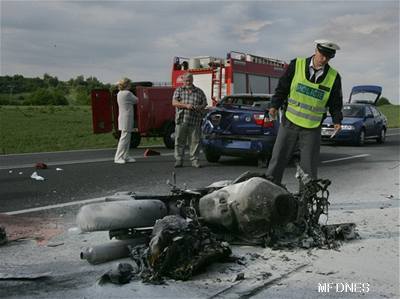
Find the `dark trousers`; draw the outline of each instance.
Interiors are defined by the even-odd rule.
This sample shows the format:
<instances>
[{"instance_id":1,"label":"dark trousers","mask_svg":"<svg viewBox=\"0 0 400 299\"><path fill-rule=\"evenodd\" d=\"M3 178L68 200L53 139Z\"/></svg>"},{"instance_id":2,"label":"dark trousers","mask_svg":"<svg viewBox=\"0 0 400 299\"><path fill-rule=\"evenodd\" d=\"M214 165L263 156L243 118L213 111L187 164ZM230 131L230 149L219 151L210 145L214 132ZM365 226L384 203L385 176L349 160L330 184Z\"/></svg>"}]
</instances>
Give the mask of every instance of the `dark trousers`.
<instances>
[{"instance_id":1,"label":"dark trousers","mask_svg":"<svg viewBox=\"0 0 400 299\"><path fill-rule=\"evenodd\" d=\"M317 179L317 167L319 162L321 131L321 127L313 129L306 129L298 126L285 119L279 129L277 139L274 146L272 155L266 174L268 176L272 176L275 183L281 184L282 177L285 169L293 154L294 150L298 147L300 154L300 165L304 172L309 175L313 179Z\"/></svg>"}]
</instances>

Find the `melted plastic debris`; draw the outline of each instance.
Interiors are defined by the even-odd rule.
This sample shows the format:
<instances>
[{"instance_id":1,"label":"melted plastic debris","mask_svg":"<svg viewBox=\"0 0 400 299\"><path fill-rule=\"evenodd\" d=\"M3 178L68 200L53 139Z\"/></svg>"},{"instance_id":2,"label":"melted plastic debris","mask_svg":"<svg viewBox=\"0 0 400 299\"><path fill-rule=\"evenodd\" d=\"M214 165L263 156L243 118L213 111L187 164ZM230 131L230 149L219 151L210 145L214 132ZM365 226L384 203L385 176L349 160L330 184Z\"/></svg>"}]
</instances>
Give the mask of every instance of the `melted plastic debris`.
<instances>
[{"instance_id":1,"label":"melted plastic debris","mask_svg":"<svg viewBox=\"0 0 400 299\"><path fill-rule=\"evenodd\" d=\"M291 216L282 221L273 222L267 227L263 226L261 233L254 234L238 234L238 231L229 227L222 227L206 221L205 215L208 210L198 211L199 201L202 196L215 190L209 189L204 192L196 192L174 188L175 193L168 197L168 201L175 196L179 196L179 201L171 203L179 205L179 213L187 219L177 215L169 215L155 222L151 235L151 239L148 244L135 246L130 248L131 257L135 263L131 279L137 279L155 284L160 284L164 282L163 278L167 277L178 280L187 280L213 262L232 261L231 250L227 241L232 244L239 244L268 246L274 249L313 248L336 249L341 246L342 242L359 238L355 223L326 224L328 218L329 196L328 186L331 182L325 179L312 180L299 168L298 177L302 188L300 194L292 194L296 204L285 207L289 210ZM244 210L243 218L250 222L257 215ZM234 260L240 265L245 265L251 261L239 257ZM239 177L236 181L249 180L248 175ZM284 254L281 259L286 262L291 262ZM240 274L236 279L241 280L246 278ZM279 211L270 211L274 217ZM263 197L258 198L262 200L267 200ZM261 228L254 226L257 231ZM134 234L129 236L134 238Z\"/></svg>"},{"instance_id":2,"label":"melted plastic debris","mask_svg":"<svg viewBox=\"0 0 400 299\"><path fill-rule=\"evenodd\" d=\"M158 283L163 283L163 277L167 277L179 280L188 280L207 266L218 261L226 261L231 254L231 250L228 243L224 242L218 241L213 233L206 227L192 221L188 222L180 216L170 215L156 222L152 234L152 238L148 247L141 245L133 247L131 252L131 256L140 269L139 277L145 282Z\"/></svg>"},{"instance_id":3,"label":"melted plastic debris","mask_svg":"<svg viewBox=\"0 0 400 299\"><path fill-rule=\"evenodd\" d=\"M292 223L281 227L275 227L271 235L268 245L269 246L275 249L294 248L309 248L316 247L326 249L336 249L341 246L342 242L359 238L359 234L356 230L356 225L353 223L348 223L324 225L315 224L315 225L309 227L304 224L297 224Z\"/></svg>"},{"instance_id":4,"label":"melted plastic debris","mask_svg":"<svg viewBox=\"0 0 400 299\"><path fill-rule=\"evenodd\" d=\"M36 171L32 173L31 178L35 180L42 181L46 180L44 178L44 177L38 175L38 174Z\"/></svg>"},{"instance_id":5,"label":"melted plastic debris","mask_svg":"<svg viewBox=\"0 0 400 299\"><path fill-rule=\"evenodd\" d=\"M35 164L35 168L38 169L46 169L48 168L47 164L46 164L42 162L39 162Z\"/></svg>"},{"instance_id":6,"label":"melted plastic debris","mask_svg":"<svg viewBox=\"0 0 400 299\"><path fill-rule=\"evenodd\" d=\"M131 264L127 263L116 263L112 268L112 269L103 274L98 281L100 285L110 282L116 284L125 284L130 282L135 273L134 268Z\"/></svg>"},{"instance_id":7,"label":"melted plastic debris","mask_svg":"<svg viewBox=\"0 0 400 299\"><path fill-rule=\"evenodd\" d=\"M5 228L0 226L0 246L6 244L8 240L7 241L7 237L6 233Z\"/></svg>"}]
</instances>

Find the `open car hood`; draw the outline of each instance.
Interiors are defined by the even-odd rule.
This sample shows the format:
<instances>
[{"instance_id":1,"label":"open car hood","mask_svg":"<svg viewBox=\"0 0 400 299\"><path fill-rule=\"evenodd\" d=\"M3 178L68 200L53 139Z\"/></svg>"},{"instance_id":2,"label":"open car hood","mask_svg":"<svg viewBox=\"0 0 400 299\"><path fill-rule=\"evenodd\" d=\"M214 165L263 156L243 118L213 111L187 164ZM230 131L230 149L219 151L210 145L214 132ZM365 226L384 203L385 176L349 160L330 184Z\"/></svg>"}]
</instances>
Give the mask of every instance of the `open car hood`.
<instances>
[{"instance_id":1,"label":"open car hood","mask_svg":"<svg viewBox=\"0 0 400 299\"><path fill-rule=\"evenodd\" d=\"M371 85L358 85L360 86L355 86L353 87L349 98L348 103L367 103L375 105L378 100L379 99L382 92L382 88L381 86Z\"/></svg>"}]
</instances>

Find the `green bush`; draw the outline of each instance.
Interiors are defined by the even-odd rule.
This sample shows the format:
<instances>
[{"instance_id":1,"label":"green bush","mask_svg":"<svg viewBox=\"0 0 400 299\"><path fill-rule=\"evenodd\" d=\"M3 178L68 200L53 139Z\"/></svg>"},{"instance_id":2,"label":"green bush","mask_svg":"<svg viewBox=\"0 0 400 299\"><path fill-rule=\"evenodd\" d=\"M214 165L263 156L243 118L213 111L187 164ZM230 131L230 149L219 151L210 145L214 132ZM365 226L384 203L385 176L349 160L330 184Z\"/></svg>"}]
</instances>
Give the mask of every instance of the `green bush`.
<instances>
[{"instance_id":1,"label":"green bush","mask_svg":"<svg viewBox=\"0 0 400 299\"><path fill-rule=\"evenodd\" d=\"M24 105L35 105L39 106L48 105L56 105L54 106L61 105L68 105L68 102L62 91L57 89L50 89L40 88L35 91L32 95L30 99L24 101Z\"/></svg>"},{"instance_id":2,"label":"green bush","mask_svg":"<svg viewBox=\"0 0 400 299\"><path fill-rule=\"evenodd\" d=\"M391 105L390 101L386 98L384 97L380 97L382 98L379 98L376 104L376 106Z\"/></svg>"},{"instance_id":3,"label":"green bush","mask_svg":"<svg viewBox=\"0 0 400 299\"><path fill-rule=\"evenodd\" d=\"M84 88L80 87L79 86L76 90L76 101L75 101L77 105L89 105L90 103L90 96Z\"/></svg>"},{"instance_id":4,"label":"green bush","mask_svg":"<svg viewBox=\"0 0 400 299\"><path fill-rule=\"evenodd\" d=\"M0 105L10 105L11 104L10 100L6 99L4 99L0 98Z\"/></svg>"}]
</instances>

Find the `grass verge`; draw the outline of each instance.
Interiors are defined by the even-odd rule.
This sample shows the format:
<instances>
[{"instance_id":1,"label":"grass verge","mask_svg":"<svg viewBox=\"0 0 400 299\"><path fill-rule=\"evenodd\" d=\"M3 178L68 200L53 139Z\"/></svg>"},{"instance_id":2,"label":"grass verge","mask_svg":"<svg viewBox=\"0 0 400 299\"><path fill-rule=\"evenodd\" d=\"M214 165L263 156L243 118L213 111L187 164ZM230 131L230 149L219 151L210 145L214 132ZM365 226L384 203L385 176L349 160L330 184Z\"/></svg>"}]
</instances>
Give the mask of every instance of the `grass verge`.
<instances>
[{"instance_id":1,"label":"grass verge","mask_svg":"<svg viewBox=\"0 0 400 299\"><path fill-rule=\"evenodd\" d=\"M103 134L93 134L92 129L91 106L0 106L0 154L27 153L35 152L89 149L111 148L116 147L117 141L111 133ZM388 118L389 128L400 127L400 105L385 105L378 107ZM162 138L143 138L141 144L142 146L156 145L163 145Z\"/></svg>"},{"instance_id":2,"label":"grass verge","mask_svg":"<svg viewBox=\"0 0 400 299\"><path fill-rule=\"evenodd\" d=\"M111 148L116 147L117 141L111 133L103 134L93 134L92 129L91 106L0 106L0 154L25 153L49 151L55 151L85 149ZM140 145L145 145L162 144L161 138L144 138Z\"/></svg>"},{"instance_id":3,"label":"grass verge","mask_svg":"<svg viewBox=\"0 0 400 299\"><path fill-rule=\"evenodd\" d=\"M400 127L400 105L382 105L384 106L379 106L378 109L379 110L387 117L388 121L388 127L391 128L396 128Z\"/></svg>"}]
</instances>

